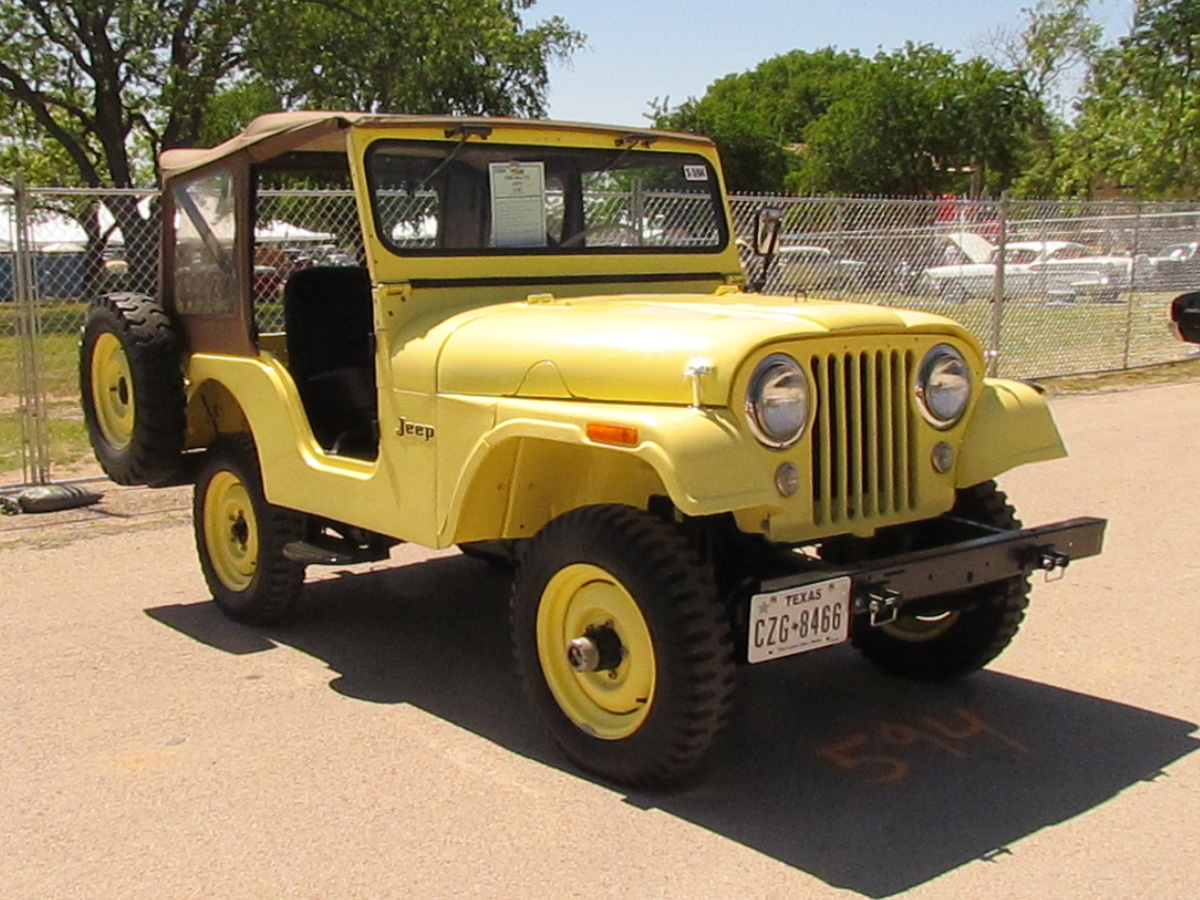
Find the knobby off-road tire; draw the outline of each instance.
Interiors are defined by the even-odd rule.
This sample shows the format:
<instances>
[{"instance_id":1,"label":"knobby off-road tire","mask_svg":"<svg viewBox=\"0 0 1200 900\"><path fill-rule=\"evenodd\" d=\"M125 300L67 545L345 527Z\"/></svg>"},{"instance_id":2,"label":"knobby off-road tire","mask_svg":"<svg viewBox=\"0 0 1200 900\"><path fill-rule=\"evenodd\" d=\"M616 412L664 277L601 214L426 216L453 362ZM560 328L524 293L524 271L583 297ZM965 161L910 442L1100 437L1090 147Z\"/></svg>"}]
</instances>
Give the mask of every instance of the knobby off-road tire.
<instances>
[{"instance_id":1,"label":"knobby off-road tire","mask_svg":"<svg viewBox=\"0 0 1200 900\"><path fill-rule=\"evenodd\" d=\"M517 670L534 709L556 746L580 768L623 785L645 789L681 779L699 763L726 722L734 683L734 665L728 617L709 573L676 528L644 512L623 506L590 506L566 514L547 525L520 556L512 599L512 634ZM612 634L620 641L617 667L579 673L568 663L567 642L590 633L606 632L612 660Z\"/></svg>"},{"instance_id":2,"label":"knobby off-road tire","mask_svg":"<svg viewBox=\"0 0 1200 900\"><path fill-rule=\"evenodd\" d=\"M922 680L948 680L968 674L981 668L1001 653L1016 635L1028 602L1029 581L1027 576L1018 576L951 595L943 611L934 600L920 615L902 616L892 624L873 628L860 620L852 633L852 642L867 659L890 673ZM952 515L1010 531L1022 527L1013 508L992 480L960 491Z\"/></svg>"},{"instance_id":3,"label":"knobby off-road tire","mask_svg":"<svg viewBox=\"0 0 1200 900\"><path fill-rule=\"evenodd\" d=\"M173 327L159 303L150 297L129 293L104 295L90 303L81 337L79 373L83 411L92 447L105 473L117 484L163 484L177 480L184 475L185 403L179 343Z\"/></svg>"},{"instance_id":4,"label":"knobby off-road tire","mask_svg":"<svg viewBox=\"0 0 1200 900\"><path fill-rule=\"evenodd\" d=\"M194 532L203 574L218 607L232 619L249 624L260 625L278 622L293 610L303 585L305 565L287 559L282 552L286 544L303 538L306 524L303 514L271 505L265 500L255 446L248 434L222 438L207 453L195 484L193 511Z\"/></svg>"}]
</instances>

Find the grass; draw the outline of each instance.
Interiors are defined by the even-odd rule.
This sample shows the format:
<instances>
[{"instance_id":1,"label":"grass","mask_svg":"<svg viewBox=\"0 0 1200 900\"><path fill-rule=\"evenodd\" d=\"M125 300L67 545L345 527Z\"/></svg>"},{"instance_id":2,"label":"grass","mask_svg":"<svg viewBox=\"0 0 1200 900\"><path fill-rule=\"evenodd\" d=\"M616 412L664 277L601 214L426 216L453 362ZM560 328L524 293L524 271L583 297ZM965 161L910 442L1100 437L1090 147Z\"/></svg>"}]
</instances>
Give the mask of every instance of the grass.
<instances>
[{"instance_id":1,"label":"grass","mask_svg":"<svg viewBox=\"0 0 1200 900\"><path fill-rule=\"evenodd\" d=\"M55 468L71 467L91 457L92 453L81 411L76 400L47 402L46 419L51 466ZM11 481L2 474L22 469L22 413L20 409L0 412L0 483Z\"/></svg>"}]
</instances>

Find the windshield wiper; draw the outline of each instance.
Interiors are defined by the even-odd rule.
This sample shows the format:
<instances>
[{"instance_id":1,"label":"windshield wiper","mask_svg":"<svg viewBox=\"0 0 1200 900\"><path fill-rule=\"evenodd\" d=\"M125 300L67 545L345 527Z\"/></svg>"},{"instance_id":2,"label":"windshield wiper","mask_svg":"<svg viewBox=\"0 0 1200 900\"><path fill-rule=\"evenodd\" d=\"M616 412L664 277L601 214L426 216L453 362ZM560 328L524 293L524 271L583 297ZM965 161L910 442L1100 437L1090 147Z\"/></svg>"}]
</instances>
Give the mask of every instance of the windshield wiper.
<instances>
[{"instance_id":1,"label":"windshield wiper","mask_svg":"<svg viewBox=\"0 0 1200 900\"><path fill-rule=\"evenodd\" d=\"M439 163L429 175L420 182L420 188L425 188L450 162L454 160L472 136L486 140L492 132L492 127L485 125L461 124L445 130L445 138L460 136L460 139L449 153Z\"/></svg>"},{"instance_id":2,"label":"windshield wiper","mask_svg":"<svg viewBox=\"0 0 1200 900\"><path fill-rule=\"evenodd\" d=\"M615 146L625 148L618 154L602 169L595 174L600 175L606 174L620 163L632 152L640 146L645 149L649 149L657 139L655 136L635 133L631 133L618 138Z\"/></svg>"}]
</instances>

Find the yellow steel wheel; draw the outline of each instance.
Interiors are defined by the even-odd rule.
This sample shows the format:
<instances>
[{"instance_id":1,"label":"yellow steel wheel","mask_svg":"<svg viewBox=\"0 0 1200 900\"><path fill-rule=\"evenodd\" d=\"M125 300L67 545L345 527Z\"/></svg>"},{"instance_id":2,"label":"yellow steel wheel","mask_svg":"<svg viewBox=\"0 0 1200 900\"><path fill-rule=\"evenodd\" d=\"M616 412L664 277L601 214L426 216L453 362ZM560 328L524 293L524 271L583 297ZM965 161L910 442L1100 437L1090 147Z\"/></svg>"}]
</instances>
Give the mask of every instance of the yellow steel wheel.
<instances>
[{"instance_id":1,"label":"yellow steel wheel","mask_svg":"<svg viewBox=\"0 0 1200 900\"><path fill-rule=\"evenodd\" d=\"M894 622L880 626L882 631L895 639L908 642L922 642L935 639L953 628L960 616L959 611L944 611L944 612L921 615L902 616Z\"/></svg>"},{"instance_id":2,"label":"yellow steel wheel","mask_svg":"<svg viewBox=\"0 0 1200 900\"><path fill-rule=\"evenodd\" d=\"M570 760L584 770L622 784L639 787L660 786L683 777L697 765L726 721L734 683L734 665L728 615L709 569L699 560L680 528L646 511L623 506L596 504L575 509L552 520L518 552L512 599L512 632L515 663L526 694L552 741Z\"/></svg>"},{"instance_id":3,"label":"yellow steel wheel","mask_svg":"<svg viewBox=\"0 0 1200 900\"><path fill-rule=\"evenodd\" d=\"M259 556L259 537L258 524L250 494L242 480L232 471L224 470L216 473L208 483L203 504L203 535L213 573L230 591L244 591L250 586L257 572Z\"/></svg>"},{"instance_id":4,"label":"yellow steel wheel","mask_svg":"<svg viewBox=\"0 0 1200 900\"><path fill-rule=\"evenodd\" d=\"M91 358L90 386L97 424L104 438L112 448L119 450L128 447L133 437L135 402L132 378L129 361L121 341L112 333L102 333L96 339Z\"/></svg>"},{"instance_id":5,"label":"yellow steel wheel","mask_svg":"<svg viewBox=\"0 0 1200 900\"><path fill-rule=\"evenodd\" d=\"M617 579L599 566L579 563L565 567L556 573L545 586L538 609L536 624L538 657L546 683L562 711L582 730L604 740L620 740L633 734L643 725L653 705L657 676L654 643L645 619L636 601ZM581 672L571 666L566 648L569 642L596 629L612 630L620 641L621 657L615 668Z\"/></svg>"},{"instance_id":6,"label":"yellow steel wheel","mask_svg":"<svg viewBox=\"0 0 1200 900\"><path fill-rule=\"evenodd\" d=\"M290 559L286 548L306 535L306 520L302 514L269 504L264 495L255 446L249 434L223 436L208 450L197 477L193 501L194 532L204 578L218 607L233 619L256 626L278 622L293 610L304 581L304 563Z\"/></svg>"}]
</instances>

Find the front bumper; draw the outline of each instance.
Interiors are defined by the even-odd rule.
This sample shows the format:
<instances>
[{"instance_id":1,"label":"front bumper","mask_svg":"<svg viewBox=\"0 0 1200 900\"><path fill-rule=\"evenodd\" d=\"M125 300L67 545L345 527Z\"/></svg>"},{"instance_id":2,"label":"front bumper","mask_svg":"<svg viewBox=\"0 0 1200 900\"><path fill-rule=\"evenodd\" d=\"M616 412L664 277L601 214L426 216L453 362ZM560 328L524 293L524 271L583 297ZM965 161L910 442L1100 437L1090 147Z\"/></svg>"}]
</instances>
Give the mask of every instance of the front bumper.
<instances>
[{"instance_id":1,"label":"front bumper","mask_svg":"<svg viewBox=\"0 0 1200 900\"><path fill-rule=\"evenodd\" d=\"M869 617L872 625L887 624L927 598L956 594L968 589L1041 570L1050 573L1063 571L1071 562L1101 553L1106 519L1081 517L1050 524L1017 530L988 529L975 523L961 522L964 527L978 531L977 536L845 567L824 568L762 582L761 593L784 591L843 576L851 578L851 614ZM954 609L954 602L942 599L938 608Z\"/></svg>"}]
</instances>

